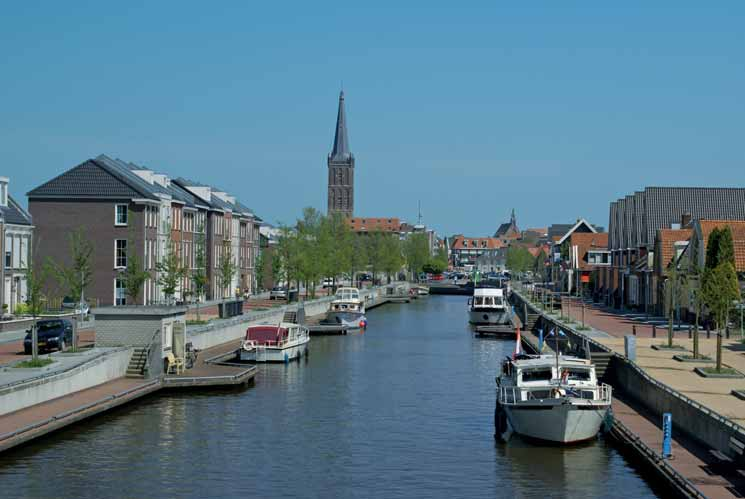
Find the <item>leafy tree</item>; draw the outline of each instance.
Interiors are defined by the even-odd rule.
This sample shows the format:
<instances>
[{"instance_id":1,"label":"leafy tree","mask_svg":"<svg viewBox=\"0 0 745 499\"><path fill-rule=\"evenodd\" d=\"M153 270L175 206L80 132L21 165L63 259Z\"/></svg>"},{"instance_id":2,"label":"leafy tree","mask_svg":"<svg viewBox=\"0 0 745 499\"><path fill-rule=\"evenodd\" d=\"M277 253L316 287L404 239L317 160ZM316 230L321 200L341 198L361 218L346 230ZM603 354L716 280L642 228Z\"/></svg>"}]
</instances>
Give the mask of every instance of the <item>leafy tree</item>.
<instances>
[{"instance_id":1,"label":"leafy tree","mask_svg":"<svg viewBox=\"0 0 745 499\"><path fill-rule=\"evenodd\" d=\"M272 281L274 285L278 284L282 279L283 274L282 265L282 260L280 255L278 251L271 251L271 271Z\"/></svg>"},{"instance_id":2,"label":"leafy tree","mask_svg":"<svg viewBox=\"0 0 745 499\"><path fill-rule=\"evenodd\" d=\"M83 301L85 291L92 282L93 278L93 264L94 244L86 237L85 229L81 227L69 233L70 265L64 265L49 258L48 265L61 287L63 287L67 296Z\"/></svg>"},{"instance_id":3,"label":"leafy tree","mask_svg":"<svg viewBox=\"0 0 745 499\"><path fill-rule=\"evenodd\" d=\"M716 371L721 371L722 329L726 324L733 302L740 299L740 290L734 265L730 262L730 254L733 250L732 234L728 229L722 230L713 229L708 242L706 263L702 279L702 299L714 316L717 329ZM716 262L716 266L711 265Z\"/></svg>"},{"instance_id":4,"label":"leafy tree","mask_svg":"<svg viewBox=\"0 0 745 499\"><path fill-rule=\"evenodd\" d=\"M373 230L368 233L366 238L368 253L368 262L372 270L373 282L374 284L376 281L376 276L383 266L384 258L385 260L384 235L378 230Z\"/></svg>"},{"instance_id":5,"label":"leafy tree","mask_svg":"<svg viewBox=\"0 0 745 499\"><path fill-rule=\"evenodd\" d=\"M351 280L354 281L355 275L358 271L365 270L370 259L367 241L367 235L354 234L350 231L345 237L346 241L344 244L350 248L350 257L348 263L348 268Z\"/></svg>"},{"instance_id":6,"label":"leafy tree","mask_svg":"<svg viewBox=\"0 0 745 499\"><path fill-rule=\"evenodd\" d=\"M401 249L400 240L395 234L384 234L381 242L383 255L382 260L381 270L387 274L389 283L391 280L391 275L395 275L401 268L403 264L403 257Z\"/></svg>"},{"instance_id":7,"label":"leafy tree","mask_svg":"<svg viewBox=\"0 0 745 499\"><path fill-rule=\"evenodd\" d=\"M545 277L547 256L542 249L535 258L533 265L533 271L535 276L538 277L540 276L543 281L543 275Z\"/></svg>"},{"instance_id":8,"label":"leafy tree","mask_svg":"<svg viewBox=\"0 0 745 499\"><path fill-rule=\"evenodd\" d=\"M267 264L265 251L262 249L260 249L255 261L255 265L256 285L258 290L263 290L264 284L264 276L265 268Z\"/></svg>"},{"instance_id":9,"label":"leafy tree","mask_svg":"<svg viewBox=\"0 0 745 499\"><path fill-rule=\"evenodd\" d=\"M667 279L666 284L667 294L668 334L668 347L673 347L673 327L675 318L676 304L679 303L687 281L685 272L679 266L678 258L674 256L672 261L668 266L665 272Z\"/></svg>"},{"instance_id":10,"label":"leafy tree","mask_svg":"<svg viewBox=\"0 0 745 499\"><path fill-rule=\"evenodd\" d=\"M125 289L126 295L131 298L134 304L136 304L144 284L151 276L150 272L144 269L138 255L134 250L134 245L128 240L127 248L132 250L130 255L127 256L127 264L125 269L119 274L119 278L123 281Z\"/></svg>"},{"instance_id":11,"label":"leafy tree","mask_svg":"<svg viewBox=\"0 0 745 499\"><path fill-rule=\"evenodd\" d=\"M37 269L30 261L25 274L27 289L26 294L27 298L26 303L28 309L28 313L32 316L33 321L32 328L32 359L35 363L38 359L38 340L37 319L43 310L43 305L46 299L42 291L48 277L49 269L48 265L40 265Z\"/></svg>"},{"instance_id":12,"label":"leafy tree","mask_svg":"<svg viewBox=\"0 0 745 499\"><path fill-rule=\"evenodd\" d=\"M197 234L194 241L195 257L195 269L193 270L191 279L193 291L196 299L196 309L197 321L201 321L200 310L200 301L206 292L208 283L207 267L208 265L206 253L206 240L204 224L200 224L197 228Z\"/></svg>"},{"instance_id":13,"label":"leafy tree","mask_svg":"<svg viewBox=\"0 0 745 499\"><path fill-rule=\"evenodd\" d=\"M181 263L181 257L177 250L176 246L169 237L165 256L161 260L157 262L155 267L158 274L157 281L161 288L169 304L171 304L175 295L187 274L189 270Z\"/></svg>"},{"instance_id":14,"label":"leafy tree","mask_svg":"<svg viewBox=\"0 0 745 499\"><path fill-rule=\"evenodd\" d=\"M418 275L422 272L424 265L429 261L430 257L429 241L426 234L422 233L414 233L408 237L404 244L404 253L407 265L411 273L418 279Z\"/></svg>"},{"instance_id":15,"label":"leafy tree","mask_svg":"<svg viewBox=\"0 0 745 499\"><path fill-rule=\"evenodd\" d=\"M223 242L223 249L221 258L218 267L217 277L220 284L222 298L225 298L225 290L230 288L232 285L232 281L237 271L237 267L232 250L231 241L227 240ZM231 293L229 296L233 295L231 289Z\"/></svg>"},{"instance_id":16,"label":"leafy tree","mask_svg":"<svg viewBox=\"0 0 745 499\"><path fill-rule=\"evenodd\" d=\"M511 246L507 249L506 256L506 265L509 270L513 272L524 272L533 268L535 263L534 258L530 252L526 248L522 247Z\"/></svg>"}]
</instances>

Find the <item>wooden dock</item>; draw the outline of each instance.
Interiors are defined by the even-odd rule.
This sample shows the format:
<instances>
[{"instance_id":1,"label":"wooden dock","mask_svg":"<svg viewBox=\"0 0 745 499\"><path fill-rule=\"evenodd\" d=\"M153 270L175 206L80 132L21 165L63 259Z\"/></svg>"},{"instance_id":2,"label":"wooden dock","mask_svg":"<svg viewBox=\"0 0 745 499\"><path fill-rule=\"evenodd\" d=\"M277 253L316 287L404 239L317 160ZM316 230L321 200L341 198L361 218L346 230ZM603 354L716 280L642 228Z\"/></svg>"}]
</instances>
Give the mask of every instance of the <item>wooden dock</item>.
<instances>
[{"instance_id":1,"label":"wooden dock","mask_svg":"<svg viewBox=\"0 0 745 499\"><path fill-rule=\"evenodd\" d=\"M516 327L512 324L507 324L503 325L481 325L475 327L475 334L479 336L489 336L508 339L516 338Z\"/></svg>"}]
</instances>

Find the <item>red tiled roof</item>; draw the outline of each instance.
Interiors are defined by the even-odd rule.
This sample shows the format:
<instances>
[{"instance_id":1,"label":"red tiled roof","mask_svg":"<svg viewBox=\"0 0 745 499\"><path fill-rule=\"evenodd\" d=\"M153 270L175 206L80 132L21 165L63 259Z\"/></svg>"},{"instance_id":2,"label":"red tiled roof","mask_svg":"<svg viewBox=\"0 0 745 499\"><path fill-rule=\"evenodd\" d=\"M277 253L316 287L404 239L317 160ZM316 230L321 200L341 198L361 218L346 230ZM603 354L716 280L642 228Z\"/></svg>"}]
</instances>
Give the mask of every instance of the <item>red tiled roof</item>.
<instances>
[{"instance_id":1,"label":"red tiled roof","mask_svg":"<svg viewBox=\"0 0 745 499\"><path fill-rule=\"evenodd\" d=\"M679 241L686 241L690 239L692 233L692 229L659 229L657 232L657 240L660 247L656 250L661 252L661 261L662 271L670 263L674 255L674 244Z\"/></svg>"},{"instance_id":2,"label":"red tiled roof","mask_svg":"<svg viewBox=\"0 0 745 499\"><path fill-rule=\"evenodd\" d=\"M483 238L472 238L461 236L455 236L451 249L455 250L466 249L498 249L507 246L498 238L493 238L489 237Z\"/></svg>"},{"instance_id":3,"label":"red tiled roof","mask_svg":"<svg viewBox=\"0 0 745 499\"><path fill-rule=\"evenodd\" d=\"M699 220L703 238L703 244L704 250L708 245L708 239L714 228L722 228L728 225L732 233L735 256L735 266L737 272L745 271L745 220L730 221L722 220Z\"/></svg>"},{"instance_id":4,"label":"red tiled roof","mask_svg":"<svg viewBox=\"0 0 745 499\"><path fill-rule=\"evenodd\" d=\"M356 217L347 219L347 223L348 223L353 232L365 232L379 230L377 231L390 232L401 232L401 221L397 218L378 218Z\"/></svg>"}]
</instances>

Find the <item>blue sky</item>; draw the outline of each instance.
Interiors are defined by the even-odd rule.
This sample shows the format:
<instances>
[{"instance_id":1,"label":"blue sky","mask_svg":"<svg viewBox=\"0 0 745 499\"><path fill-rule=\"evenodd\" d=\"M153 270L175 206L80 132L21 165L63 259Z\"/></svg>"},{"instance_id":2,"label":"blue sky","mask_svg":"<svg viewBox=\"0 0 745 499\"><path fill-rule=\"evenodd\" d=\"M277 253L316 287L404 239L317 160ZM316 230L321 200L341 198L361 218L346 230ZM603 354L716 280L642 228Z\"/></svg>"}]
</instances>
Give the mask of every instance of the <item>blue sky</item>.
<instances>
[{"instance_id":1,"label":"blue sky","mask_svg":"<svg viewBox=\"0 0 745 499\"><path fill-rule=\"evenodd\" d=\"M4 5L0 23L0 102L0 149L4 163L0 173L9 176L15 197L86 159L102 153L220 186L236 194L269 222L290 222L308 205L326 209L326 156L332 144L339 87L344 84L351 146L356 158L356 216L395 216L414 221L420 199L424 221L445 234L488 235L515 207L520 226L542 226L585 218L607 226L609 201L648 185L744 186L745 178L745 69L744 2L621 2L610 8L607 2L485 2L320 2L91 2L15 3Z\"/></svg>"}]
</instances>

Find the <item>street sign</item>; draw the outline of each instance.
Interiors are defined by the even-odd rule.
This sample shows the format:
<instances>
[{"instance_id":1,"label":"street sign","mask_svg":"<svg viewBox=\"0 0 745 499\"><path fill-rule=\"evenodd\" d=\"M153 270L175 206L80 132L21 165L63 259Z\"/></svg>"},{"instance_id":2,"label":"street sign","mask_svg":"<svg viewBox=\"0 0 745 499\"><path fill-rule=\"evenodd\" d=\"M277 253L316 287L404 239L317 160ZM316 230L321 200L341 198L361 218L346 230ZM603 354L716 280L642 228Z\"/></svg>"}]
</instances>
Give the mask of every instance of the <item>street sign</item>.
<instances>
[{"instance_id":1,"label":"street sign","mask_svg":"<svg viewBox=\"0 0 745 499\"><path fill-rule=\"evenodd\" d=\"M671 413L663 413L663 435L662 452L663 458L668 459L672 457L672 417Z\"/></svg>"}]
</instances>

